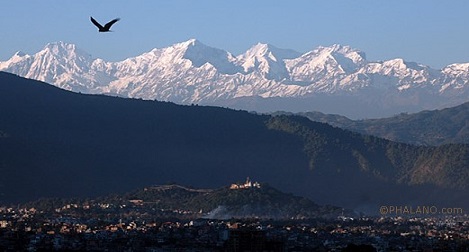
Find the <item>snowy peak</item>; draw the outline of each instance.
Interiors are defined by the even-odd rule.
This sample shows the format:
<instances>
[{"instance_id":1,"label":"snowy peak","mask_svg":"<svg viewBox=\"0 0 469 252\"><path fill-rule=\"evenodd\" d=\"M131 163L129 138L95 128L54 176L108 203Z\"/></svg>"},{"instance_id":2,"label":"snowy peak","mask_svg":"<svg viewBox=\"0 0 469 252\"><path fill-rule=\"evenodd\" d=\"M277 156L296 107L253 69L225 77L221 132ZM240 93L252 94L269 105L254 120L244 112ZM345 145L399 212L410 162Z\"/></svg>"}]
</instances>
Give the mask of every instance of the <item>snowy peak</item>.
<instances>
[{"instance_id":1,"label":"snowy peak","mask_svg":"<svg viewBox=\"0 0 469 252\"><path fill-rule=\"evenodd\" d=\"M79 49L74 45L60 41L48 44L40 51L33 55L29 55L19 52L14 55L10 60L0 63L0 69L17 74L24 77L35 79L51 83L56 83L56 85L64 89L80 91L89 90L85 88L76 87L75 85L82 86L83 82L89 83L88 76L83 76L88 73L92 60L90 55Z\"/></svg>"},{"instance_id":2,"label":"snowy peak","mask_svg":"<svg viewBox=\"0 0 469 252\"><path fill-rule=\"evenodd\" d=\"M20 51L16 52L13 56L13 57L17 58L20 57L18 58L26 56L26 53L22 52L23 51Z\"/></svg>"},{"instance_id":3,"label":"snowy peak","mask_svg":"<svg viewBox=\"0 0 469 252\"><path fill-rule=\"evenodd\" d=\"M291 80L296 83L304 83L301 85L309 85L312 83L321 82L321 90L326 91L337 90L338 86L342 80L358 71L368 63L363 52L353 49L348 46L336 45L326 47L319 47L296 58L291 60L286 60L286 64L287 68L291 74Z\"/></svg>"},{"instance_id":4,"label":"snowy peak","mask_svg":"<svg viewBox=\"0 0 469 252\"><path fill-rule=\"evenodd\" d=\"M191 46L201 45L202 46L206 46L198 40L194 38L191 39L187 40L187 41L175 44L174 47L178 47L178 46L187 48Z\"/></svg>"},{"instance_id":5,"label":"snowy peak","mask_svg":"<svg viewBox=\"0 0 469 252\"><path fill-rule=\"evenodd\" d=\"M453 64L449 65L441 70L444 72L453 72L453 71L458 73L465 72L469 72L469 63L464 63L460 64Z\"/></svg>"},{"instance_id":6,"label":"snowy peak","mask_svg":"<svg viewBox=\"0 0 469 252\"><path fill-rule=\"evenodd\" d=\"M258 43L252 47L245 53L237 57L238 62L243 68L245 73L249 73L256 72L267 79L272 80L279 80L286 79L290 76L284 62L285 59L291 59L300 56L300 53L290 50L284 49L280 49L274 46L267 44Z\"/></svg>"},{"instance_id":7,"label":"snowy peak","mask_svg":"<svg viewBox=\"0 0 469 252\"><path fill-rule=\"evenodd\" d=\"M337 44L335 44L329 47L320 47L316 50L321 52L322 53L329 54L333 56L337 56L340 55L350 60L354 63L357 64L361 64L365 62L366 62L366 56L364 52L354 49L349 46L345 46Z\"/></svg>"},{"instance_id":8,"label":"snowy peak","mask_svg":"<svg viewBox=\"0 0 469 252\"><path fill-rule=\"evenodd\" d=\"M245 54L239 56L239 58L255 58L253 57L262 58L268 58L274 61L280 61L286 59L290 59L298 57L302 54L301 53L288 49L281 49L269 44L258 43L250 48Z\"/></svg>"},{"instance_id":9,"label":"snowy peak","mask_svg":"<svg viewBox=\"0 0 469 252\"><path fill-rule=\"evenodd\" d=\"M315 67L319 67L328 66L344 72L345 73L349 73L354 71L366 63L366 58L364 53L360 51L352 49L351 47L336 44L329 47L320 47L308 53L304 54L301 58L310 62L310 66Z\"/></svg>"},{"instance_id":10,"label":"snowy peak","mask_svg":"<svg viewBox=\"0 0 469 252\"><path fill-rule=\"evenodd\" d=\"M48 43L43 49L43 51L49 51L54 54L66 54L74 52L77 50L75 45L74 44L70 44L62 41L60 41L56 42Z\"/></svg>"},{"instance_id":11,"label":"snowy peak","mask_svg":"<svg viewBox=\"0 0 469 252\"><path fill-rule=\"evenodd\" d=\"M199 68L208 63L216 69L219 73L226 74L234 74L242 70L234 64L235 60L232 54L220 49L215 48L207 46L196 39L192 39L185 42L177 44L173 47L178 47L184 52L182 57L191 61L194 67Z\"/></svg>"},{"instance_id":12,"label":"snowy peak","mask_svg":"<svg viewBox=\"0 0 469 252\"><path fill-rule=\"evenodd\" d=\"M17 64L21 64L21 62L26 60L26 59L30 57L30 56L21 51L17 51L8 61L2 62L0 62L0 69L6 69Z\"/></svg>"},{"instance_id":13,"label":"snowy peak","mask_svg":"<svg viewBox=\"0 0 469 252\"><path fill-rule=\"evenodd\" d=\"M75 44L66 43L61 41L58 42L50 43L45 46L42 50L34 55L36 56L47 55L56 59L60 62L62 59L71 60L77 60L83 62L91 62L91 56L85 52L77 48Z\"/></svg>"},{"instance_id":14,"label":"snowy peak","mask_svg":"<svg viewBox=\"0 0 469 252\"><path fill-rule=\"evenodd\" d=\"M414 87L425 85L425 86L432 85L440 78L442 73L427 66L423 65L413 62L408 62L400 58L394 59L382 62L377 62L369 63L359 71L368 75L381 76L387 76L392 77L398 80L395 84L398 88L399 92L400 91Z\"/></svg>"},{"instance_id":15,"label":"snowy peak","mask_svg":"<svg viewBox=\"0 0 469 252\"><path fill-rule=\"evenodd\" d=\"M365 53L351 47L336 44L331 46L317 48L303 54L291 50L281 49L269 44L261 43L255 44L244 53L236 57L224 50L207 46L195 38L163 48L156 48L140 55L117 62L108 62L102 59L92 59L90 55L82 51L73 44L58 42L47 44L40 52L30 55L19 52L6 61L0 63L0 71L6 71L25 77L44 81L65 89L86 93L103 93L129 97L170 101L186 104L196 103L203 104L229 104L242 97L269 97L306 98L322 96L348 95L370 99L369 103L385 101L389 97L387 107L392 107L394 101L400 102L405 97L434 97L428 104L432 104L438 101L435 97L444 97L444 101L452 101L467 100L469 92L469 64L454 64L437 71L427 66L399 59L371 62L367 61ZM406 104L414 104L416 100L409 100ZM437 108L428 105L425 109ZM309 107L301 110L312 110Z\"/></svg>"},{"instance_id":16,"label":"snowy peak","mask_svg":"<svg viewBox=\"0 0 469 252\"><path fill-rule=\"evenodd\" d=\"M457 93L462 93L465 87L467 88L469 81L469 63L460 63L454 64L449 65L442 69L443 76L444 80L440 81L446 84L441 87L440 91L442 91L454 89ZM469 90L465 92L469 94Z\"/></svg>"},{"instance_id":17,"label":"snowy peak","mask_svg":"<svg viewBox=\"0 0 469 252\"><path fill-rule=\"evenodd\" d=\"M159 69L168 69L179 70L183 69L188 70L192 67L198 68L202 68L206 67L210 69L218 71L218 73L227 74L234 74L240 71L242 69L234 64L235 59L231 54L226 51L208 46L195 39L190 39L190 40L172 45L168 47L160 49L156 48L149 52L136 57L125 60L124 63L132 63L145 61L149 64L156 64Z\"/></svg>"},{"instance_id":18,"label":"snowy peak","mask_svg":"<svg viewBox=\"0 0 469 252\"><path fill-rule=\"evenodd\" d=\"M37 67L42 68L48 68L52 67L57 70L55 74L60 74L71 71L76 72L80 72L87 71L92 61L91 56L83 51L77 48L76 45L63 42L57 42L53 43L50 43L45 46L43 50L34 55L35 61L38 63ZM45 64L46 61L50 64Z\"/></svg>"}]
</instances>

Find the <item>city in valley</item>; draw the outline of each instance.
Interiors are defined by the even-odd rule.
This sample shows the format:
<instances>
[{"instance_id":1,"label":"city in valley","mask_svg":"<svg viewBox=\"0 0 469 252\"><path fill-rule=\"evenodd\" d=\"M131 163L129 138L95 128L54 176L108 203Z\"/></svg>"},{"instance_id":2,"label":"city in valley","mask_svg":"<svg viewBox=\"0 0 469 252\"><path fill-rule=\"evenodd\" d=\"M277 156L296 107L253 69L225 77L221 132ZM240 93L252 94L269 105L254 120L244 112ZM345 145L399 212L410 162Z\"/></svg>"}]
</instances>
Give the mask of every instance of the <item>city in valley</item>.
<instances>
[{"instance_id":1,"label":"city in valley","mask_svg":"<svg viewBox=\"0 0 469 252\"><path fill-rule=\"evenodd\" d=\"M469 251L469 220L465 214L455 215L428 214L418 215L401 212L395 210L386 212L379 208L375 216L352 216L343 211L334 216L319 216L315 218L306 218L300 214L286 218L257 218L253 216L242 218L211 219L204 217L210 214L185 208L159 208L158 203L135 199L124 201L117 201L104 198L93 200L64 201L57 199L44 202L38 201L29 205L0 208L0 251L7 251L136 251ZM248 181L244 184L233 184L227 191L231 193L253 193L262 189L259 183L252 183ZM179 186L157 187L159 192L184 188ZM147 188L145 192L151 191Z\"/></svg>"}]
</instances>

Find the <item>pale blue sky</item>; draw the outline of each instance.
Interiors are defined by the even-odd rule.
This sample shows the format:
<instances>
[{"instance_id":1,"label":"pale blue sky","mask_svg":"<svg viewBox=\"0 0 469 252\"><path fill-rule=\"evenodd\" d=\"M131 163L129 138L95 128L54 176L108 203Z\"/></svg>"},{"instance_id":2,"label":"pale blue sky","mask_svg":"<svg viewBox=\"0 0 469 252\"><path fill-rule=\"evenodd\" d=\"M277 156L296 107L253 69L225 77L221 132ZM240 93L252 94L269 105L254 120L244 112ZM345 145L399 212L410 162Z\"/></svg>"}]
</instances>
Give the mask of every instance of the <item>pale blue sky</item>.
<instances>
[{"instance_id":1,"label":"pale blue sky","mask_svg":"<svg viewBox=\"0 0 469 252\"><path fill-rule=\"evenodd\" d=\"M267 0L173 0L143 1L133 0L109 1L87 0L46 0L36 1L14 0L2 0L0 6L0 61L9 59L18 49L32 55L50 42L61 41L73 43L96 58L115 61L180 42L195 38L207 45L226 50L237 55L259 42L303 52L311 50L321 45L326 46L337 44L349 45L365 52L369 60L384 60L401 57L407 60L425 64L437 68L453 63L469 62L469 0L450 1L430 0L341 0L287 0L283 1ZM122 19L112 27L113 33L100 34L89 20L90 14L103 24L117 16Z\"/></svg>"}]
</instances>

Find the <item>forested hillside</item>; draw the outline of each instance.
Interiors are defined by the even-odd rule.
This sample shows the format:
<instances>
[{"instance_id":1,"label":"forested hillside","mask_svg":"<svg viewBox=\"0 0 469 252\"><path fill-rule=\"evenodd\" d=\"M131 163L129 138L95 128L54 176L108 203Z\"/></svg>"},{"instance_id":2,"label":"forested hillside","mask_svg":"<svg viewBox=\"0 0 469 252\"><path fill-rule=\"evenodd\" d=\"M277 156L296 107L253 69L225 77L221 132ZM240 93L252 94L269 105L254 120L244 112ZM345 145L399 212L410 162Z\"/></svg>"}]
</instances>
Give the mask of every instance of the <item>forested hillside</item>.
<instances>
[{"instance_id":1,"label":"forested hillside","mask_svg":"<svg viewBox=\"0 0 469 252\"><path fill-rule=\"evenodd\" d=\"M46 197L70 197L93 196L127 191L146 186L171 182L205 188L215 188L250 177L285 191L308 197L316 202L348 207L374 207L378 204L405 202L441 203L454 202L467 204L469 153L467 145L445 145L438 147L420 147L357 134L300 117L259 115L246 112L214 107L192 106L181 106L170 103L120 98L98 95L84 95L61 90L44 83L26 79L10 74L0 73L0 172L0 202L14 202Z\"/></svg>"},{"instance_id":2,"label":"forested hillside","mask_svg":"<svg viewBox=\"0 0 469 252\"><path fill-rule=\"evenodd\" d=\"M452 143L462 143L469 144L469 102L458 106L439 110L427 111L411 114L404 113L392 117L379 119L351 120L345 117L337 115L328 115L317 112L302 113L301 115L305 116L314 121L324 122L342 128L347 129L369 135L373 135L395 141L419 145L430 145L434 146Z\"/></svg>"}]
</instances>

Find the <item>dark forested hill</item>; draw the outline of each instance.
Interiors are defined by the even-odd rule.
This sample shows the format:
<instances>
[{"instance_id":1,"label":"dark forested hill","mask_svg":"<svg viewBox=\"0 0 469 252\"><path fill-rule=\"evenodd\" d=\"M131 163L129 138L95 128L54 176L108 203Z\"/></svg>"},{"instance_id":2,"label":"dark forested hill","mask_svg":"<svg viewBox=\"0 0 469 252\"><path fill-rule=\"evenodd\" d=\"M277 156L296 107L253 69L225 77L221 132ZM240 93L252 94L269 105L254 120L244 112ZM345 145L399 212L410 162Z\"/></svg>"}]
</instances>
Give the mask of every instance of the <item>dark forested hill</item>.
<instances>
[{"instance_id":1,"label":"dark forested hill","mask_svg":"<svg viewBox=\"0 0 469 252\"><path fill-rule=\"evenodd\" d=\"M203 218L220 219L243 218L282 219L298 219L322 217L335 218L342 214L355 214L342 208L328 205L321 206L306 198L284 193L266 184L238 189L231 189L227 186L216 189L196 189L174 184L169 185L151 186L121 194L113 194L92 199L80 199L46 198L26 203L20 206L28 209L34 208L40 211L53 211L67 205L78 205L77 209L80 213L84 205L88 205L92 209L100 211L99 206L104 204L115 210L114 214L123 210L127 215L137 211L141 214L151 214L153 218L159 217L174 218ZM104 212L105 216L110 212ZM125 208L121 206L130 206Z\"/></svg>"},{"instance_id":2,"label":"dark forested hill","mask_svg":"<svg viewBox=\"0 0 469 252\"><path fill-rule=\"evenodd\" d=\"M369 136L364 136L300 117L259 115L216 107L182 106L164 102L128 99L97 95L83 95L62 90L41 82L26 79L7 73L0 74L0 202L12 202L30 200L42 197L81 197L123 192L150 185L172 182L198 187L213 188L249 177L268 183L281 190L308 197L321 204L327 203L362 210L378 211L378 204L420 203L425 204L469 204L466 196L469 188L469 150L467 145L445 145L438 147L418 147Z\"/></svg>"},{"instance_id":3,"label":"dark forested hill","mask_svg":"<svg viewBox=\"0 0 469 252\"><path fill-rule=\"evenodd\" d=\"M331 125L365 134L372 135L395 141L409 143L419 145L430 145L434 146L451 143L462 143L469 144L469 102L458 106L439 110L425 111L413 114L401 114L388 118L379 119L351 120L345 117L336 115L328 115L317 112L310 112L301 114L312 120L331 124Z\"/></svg>"}]
</instances>

